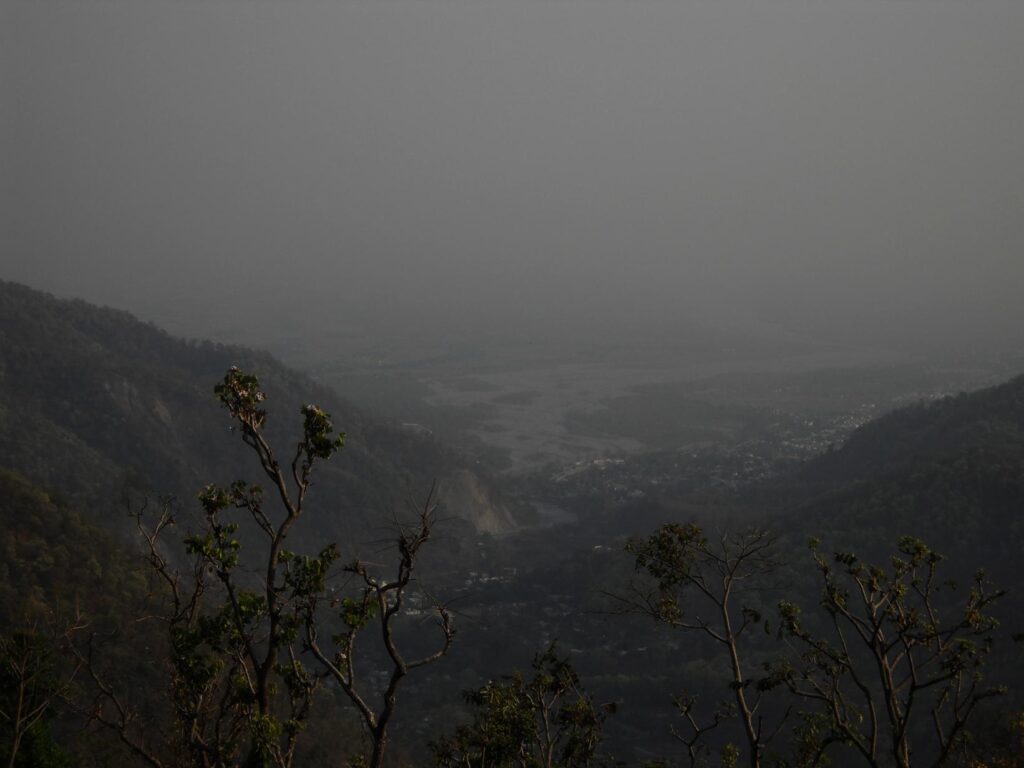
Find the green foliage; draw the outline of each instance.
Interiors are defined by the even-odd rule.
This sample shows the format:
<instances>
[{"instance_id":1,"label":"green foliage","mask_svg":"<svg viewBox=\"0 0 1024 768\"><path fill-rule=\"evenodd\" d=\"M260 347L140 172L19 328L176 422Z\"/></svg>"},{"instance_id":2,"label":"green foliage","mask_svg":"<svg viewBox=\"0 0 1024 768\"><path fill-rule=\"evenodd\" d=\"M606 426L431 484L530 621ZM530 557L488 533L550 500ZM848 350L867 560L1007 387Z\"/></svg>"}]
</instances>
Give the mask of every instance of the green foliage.
<instances>
[{"instance_id":1,"label":"green foliage","mask_svg":"<svg viewBox=\"0 0 1024 768\"><path fill-rule=\"evenodd\" d=\"M60 696L70 683L60 666L51 641L36 631L17 631L10 635L0 637L0 758L6 761L13 756L12 768L71 768L72 757L57 744L48 726L55 715Z\"/></svg>"},{"instance_id":2,"label":"green foliage","mask_svg":"<svg viewBox=\"0 0 1024 768\"><path fill-rule=\"evenodd\" d=\"M662 526L645 541L633 540L627 545L627 551L635 556L637 569L646 571L658 582L660 590L668 590L685 583L690 579L697 562L706 551L708 542L701 528L695 524L683 524L671 523Z\"/></svg>"},{"instance_id":3,"label":"green foliage","mask_svg":"<svg viewBox=\"0 0 1024 768\"><path fill-rule=\"evenodd\" d=\"M336 545L331 543L315 556L297 556L289 552L283 552L280 559L288 565L286 576L286 583L291 590L293 597L300 600L322 595L326 589L326 582L331 566L338 560L339 556Z\"/></svg>"},{"instance_id":4,"label":"green foliage","mask_svg":"<svg viewBox=\"0 0 1024 768\"><path fill-rule=\"evenodd\" d=\"M599 705L581 688L579 678L567 658L559 657L552 644L544 652L536 654L532 663L533 676L528 681L519 671L499 681L491 681L479 690L465 692L466 701L477 710L473 722L457 728L455 734L431 745L436 766L471 766L475 768L510 766L521 766L525 768L589 766L595 764L606 717L615 711L613 705Z\"/></svg>"},{"instance_id":5,"label":"green foliage","mask_svg":"<svg viewBox=\"0 0 1024 768\"><path fill-rule=\"evenodd\" d=\"M377 604L368 599L370 595L366 594L363 598L359 600L348 597L342 598L340 602L340 616L344 624L351 630L363 629L373 618L377 613ZM341 641L336 639L336 643Z\"/></svg>"},{"instance_id":6,"label":"green foliage","mask_svg":"<svg viewBox=\"0 0 1024 768\"><path fill-rule=\"evenodd\" d=\"M345 434L341 433L332 437L333 427L330 415L316 405L307 405L302 408L304 444L307 455L312 459L326 459L344 446Z\"/></svg>"},{"instance_id":7,"label":"green foliage","mask_svg":"<svg viewBox=\"0 0 1024 768\"><path fill-rule=\"evenodd\" d=\"M174 610L169 619L175 673L173 687L181 733L190 751L230 763L247 738L250 743L250 761L286 768L292 764L299 737L304 729L319 680L305 669L298 640L305 614L326 589L327 572L338 555L332 543L313 556L299 555L283 547L291 526L303 515L305 494L315 461L326 459L342 447L343 437L333 437L330 417L316 406L303 407L303 437L294 461L291 482L286 479L262 430L268 415L261 405L266 399L257 378L232 366L214 392L218 400L226 407L276 489L281 509L276 513L265 509L262 487L238 481L227 488L209 484L197 495L206 521L202 532L184 538L186 551L194 560L192 581L184 586L157 549L158 526L149 537L152 564L171 588ZM248 578L241 572L244 552L239 535L240 522L225 520L225 515L242 512L263 537L261 546L254 548L251 561L266 576L247 589ZM208 602L212 591L219 603L200 611L200 596ZM220 725L225 721L233 724L225 734ZM207 582L207 572L217 579L213 584ZM214 699L216 706L199 704Z\"/></svg>"},{"instance_id":8,"label":"green foliage","mask_svg":"<svg viewBox=\"0 0 1024 768\"><path fill-rule=\"evenodd\" d=\"M291 768L321 678L306 671L299 634L307 604L325 595L327 570L338 556L334 545L323 547L316 556L303 556L283 547L289 532L304 512L305 493L315 463L332 455L340 446L326 413L312 406L304 409L304 434L288 478L280 469L262 429L267 414L259 405L266 399L256 378L232 367L215 392L228 409L276 490L268 507L261 487L238 481L226 487L209 484L197 496L202 513L200 530L182 538L184 558L167 554L169 533L177 529L176 508L171 502L136 511L135 518L151 569L150 581L163 594L163 600L152 599L145 613L152 624L164 627L169 677L157 687L168 691L167 711L142 713L151 706L152 689L132 690L113 680L123 675L95 655L94 633L70 643L68 652L88 673L90 684L80 697L91 703L75 705L92 720L110 728L129 749L151 765L188 765L223 768L240 764Z\"/></svg>"},{"instance_id":9,"label":"green foliage","mask_svg":"<svg viewBox=\"0 0 1024 768\"><path fill-rule=\"evenodd\" d=\"M998 623L988 612L1004 593L990 588L981 570L965 596L954 591L955 585L939 580L938 567L945 559L918 538L902 537L886 568L865 563L852 552L836 552L830 560L813 544L811 550L823 584L820 605L828 619L822 628L790 601L779 602L780 634L801 649L797 657L774 665L773 678L816 709L806 714L796 733L798 747L796 765L805 764L809 755L824 754L830 745L845 745L871 766L887 754L900 766L909 766L911 757L943 764L969 744L968 723L980 702L1005 693L1004 688L984 683L984 669ZM927 741L920 741L926 732L932 732Z\"/></svg>"},{"instance_id":10,"label":"green foliage","mask_svg":"<svg viewBox=\"0 0 1024 768\"><path fill-rule=\"evenodd\" d=\"M267 416L266 411L259 406L266 398L265 393L261 390L256 376L242 372L237 366L232 366L225 375L223 382L215 386L214 392L217 398L228 410L232 417L243 425L253 429L258 429L263 426Z\"/></svg>"},{"instance_id":11,"label":"green foliage","mask_svg":"<svg viewBox=\"0 0 1024 768\"><path fill-rule=\"evenodd\" d=\"M61 632L79 613L88 624L87 632L113 639L105 643L105 661L128 684L150 695L149 707L156 707L154 692L161 690L160 668L137 652L140 647L158 656L164 653L166 641L152 622L138 622L139 615L150 615L156 606L148 598L153 584L137 558L108 533L91 524L64 501L40 489L18 475L0 470L0 565L0 624L8 636L22 632L46 638L54 662L63 675L75 670L75 660L66 656ZM58 702L52 720L47 719L28 731L19 754L25 765L61 765L64 760L75 766L98 766L115 747L111 739L88 730ZM77 676L76 687L84 687L83 675ZM10 690L7 684L1 684L0 697Z\"/></svg>"},{"instance_id":12,"label":"green foliage","mask_svg":"<svg viewBox=\"0 0 1024 768\"><path fill-rule=\"evenodd\" d=\"M49 722L40 722L33 726L23 737L13 768L75 768L77 764L73 755L69 754L56 740ZM11 747L9 739L5 734L0 736L0 755L8 755Z\"/></svg>"}]
</instances>

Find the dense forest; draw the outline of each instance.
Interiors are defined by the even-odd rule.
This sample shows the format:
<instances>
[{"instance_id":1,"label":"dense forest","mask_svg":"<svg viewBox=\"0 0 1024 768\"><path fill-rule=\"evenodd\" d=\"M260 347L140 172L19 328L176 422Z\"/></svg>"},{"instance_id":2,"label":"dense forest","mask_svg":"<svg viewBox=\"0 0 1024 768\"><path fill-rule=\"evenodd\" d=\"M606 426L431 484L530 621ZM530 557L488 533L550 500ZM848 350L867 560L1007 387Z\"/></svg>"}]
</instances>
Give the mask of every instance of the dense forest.
<instances>
[{"instance_id":1,"label":"dense forest","mask_svg":"<svg viewBox=\"0 0 1024 768\"><path fill-rule=\"evenodd\" d=\"M284 766L889 765L1018 766L1024 751L1024 603L1018 559L1024 547L1024 375L992 388L901 408L857 428L844 442L807 461L787 461L755 482L726 487L699 479L626 498L537 476L489 477L468 452L422 432L369 417L337 394L257 351L173 337L122 313L0 282L0 630L0 754L13 766ZM572 514L571 522L541 528L526 503L546 493Z\"/></svg>"}]
</instances>

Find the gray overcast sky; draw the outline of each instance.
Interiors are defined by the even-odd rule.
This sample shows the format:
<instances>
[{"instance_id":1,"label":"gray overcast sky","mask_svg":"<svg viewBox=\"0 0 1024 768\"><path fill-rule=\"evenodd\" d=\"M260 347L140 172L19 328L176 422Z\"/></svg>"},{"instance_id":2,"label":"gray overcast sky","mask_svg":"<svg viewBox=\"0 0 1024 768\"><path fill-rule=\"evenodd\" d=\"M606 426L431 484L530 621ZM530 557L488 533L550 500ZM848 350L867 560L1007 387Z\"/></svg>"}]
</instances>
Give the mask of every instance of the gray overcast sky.
<instances>
[{"instance_id":1,"label":"gray overcast sky","mask_svg":"<svg viewBox=\"0 0 1024 768\"><path fill-rule=\"evenodd\" d=\"M124 307L195 333L222 314L239 323L291 315L298 331L315 322L396 328L488 323L529 328L615 324L643 330L704 320L740 329L778 325L826 337L921 340L1020 331L1024 320L1024 2L925 0L726 0L655 2L640 0L277 2L63 2L3 0L0 21L3 237L0 276Z\"/></svg>"}]
</instances>

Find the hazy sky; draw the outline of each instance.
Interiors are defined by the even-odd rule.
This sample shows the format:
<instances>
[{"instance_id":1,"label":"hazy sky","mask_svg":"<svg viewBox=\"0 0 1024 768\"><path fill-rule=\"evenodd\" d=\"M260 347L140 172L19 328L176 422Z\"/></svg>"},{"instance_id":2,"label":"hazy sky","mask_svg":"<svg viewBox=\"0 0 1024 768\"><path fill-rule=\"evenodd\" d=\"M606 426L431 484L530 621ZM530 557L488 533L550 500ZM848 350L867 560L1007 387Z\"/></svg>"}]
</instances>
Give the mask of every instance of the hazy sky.
<instances>
[{"instance_id":1,"label":"hazy sky","mask_svg":"<svg viewBox=\"0 0 1024 768\"><path fill-rule=\"evenodd\" d=\"M199 335L212 319L225 326L287 316L299 331L316 322L390 328L498 324L527 329L594 324L673 328L698 317L733 328L786 327L824 337L926 339L1018 332L1024 321L1024 3L980 0L722 0L665 2L584 0L251 2L3 0L0 9L2 277L131 309Z\"/></svg>"}]
</instances>

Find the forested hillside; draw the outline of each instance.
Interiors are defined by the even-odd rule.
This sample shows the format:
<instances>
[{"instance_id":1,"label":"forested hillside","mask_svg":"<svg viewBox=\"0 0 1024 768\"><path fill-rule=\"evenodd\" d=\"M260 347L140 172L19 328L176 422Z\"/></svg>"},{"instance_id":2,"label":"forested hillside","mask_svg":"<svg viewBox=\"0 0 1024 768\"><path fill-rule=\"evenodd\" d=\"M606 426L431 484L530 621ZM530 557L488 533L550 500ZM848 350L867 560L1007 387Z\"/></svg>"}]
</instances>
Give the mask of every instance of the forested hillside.
<instances>
[{"instance_id":1,"label":"forested hillside","mask_svg":"<svg viewBox=\"0 0 1024 768\"><path fill-rule=\"evenodd\" d=\"M812 461L792 476L782 479L773 490L780 505L795 510L806 528L828 531L837 538L875 548L897 534L924 536L937 548L966 563L983 564L1001 583L1014 584L1020 576L1015 560L1024 545L1024 406L1024 375L995 387L900 409L857 429L843 446Z\"/></svg>"},{"instance_id":2,"label":"forested hillside","mask_svg":"<svg viewBox=\"0 0 1024 768\"><path fill-rule=\"evenodd\" d=\"M808 477L813 480L851 481L867 477L877 477L917 470L932 464L956 457L975 449L985 451L1018 452L1024 442L1024 376L1019 376L1003 384L968 394L966 393L900 409L885 415L856 430L841 448L817 459L809 467Z\"/></svg>"},{"instance_id":3,"label":"forested hillside","mask_svg":"<svg viewBox=\"0 0 1024 768\"><path fill-rule=\"evenodd\" d=\"M434 480L450 485L460 504L449 512L495 530L514 525L510 511L487 489L486 480L471 478L484 492L466 493L466 459L425 435L369 420L337 394L284 367L268 355L243 348L177 339L122 312L93 306L81 301L62 301L17 284L0 282L0 465L73 499L91 520L118 528L117 507L125 491L177 496L189 505L202 485L247 477L253 470L241 445L230 436L211 389L231 364L257 371L275 404L268 434L282 445L295 439L300 405L313 402L325 408L348 436L344 460L324 469L316 533L341 542L365 536L410 496L424 495Z\"/></svg>"}]
</instances>

